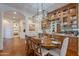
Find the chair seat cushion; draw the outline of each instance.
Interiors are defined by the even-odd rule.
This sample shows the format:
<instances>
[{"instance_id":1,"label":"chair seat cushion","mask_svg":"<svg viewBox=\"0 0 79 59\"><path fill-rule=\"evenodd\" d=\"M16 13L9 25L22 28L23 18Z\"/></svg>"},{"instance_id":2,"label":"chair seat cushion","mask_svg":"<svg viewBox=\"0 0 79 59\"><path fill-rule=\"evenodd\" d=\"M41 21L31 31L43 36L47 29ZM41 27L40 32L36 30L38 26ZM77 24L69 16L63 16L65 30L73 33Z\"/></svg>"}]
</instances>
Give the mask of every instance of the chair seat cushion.
<instances>
[{"instance_id":1,"label":"chair seat cushion","mask_svg":"<svg viewBox=\"0 0 79 59\"><path fill-rule=\"evenodd\" d=\"M56 48L57 49L53 49L49 50L49 53L54 56L59 56L60 52L60 49Z\"/></svg>"},{"instance_id":2,"label":"chair seat cushion","mask_svg":"<svg viewBox=\"0 0 79 59\"><path fill-rule=\"evenodd\" d=\"M46 48L41 48L42 56L46 56L44 55L48 54L49 50L45 49Z\"/></svg>"}]
</instances>

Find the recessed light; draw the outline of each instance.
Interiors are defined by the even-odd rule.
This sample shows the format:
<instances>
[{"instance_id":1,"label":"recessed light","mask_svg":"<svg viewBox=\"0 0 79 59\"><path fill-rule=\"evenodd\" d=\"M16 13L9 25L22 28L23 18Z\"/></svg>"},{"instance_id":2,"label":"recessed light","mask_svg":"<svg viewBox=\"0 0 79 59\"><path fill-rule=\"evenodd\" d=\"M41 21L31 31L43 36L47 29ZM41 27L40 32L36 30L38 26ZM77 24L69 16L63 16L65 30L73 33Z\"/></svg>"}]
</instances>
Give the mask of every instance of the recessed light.
<instances>
[{"instance_id":1,"label":"recessed light","mask_svg":"<svg viewBox=\"0 0 79 59\"><path fill-rule=\"evenodd\" d=\"M16 14L16 12L12 12L15 14Z\"/></svg>"}]
</instances>

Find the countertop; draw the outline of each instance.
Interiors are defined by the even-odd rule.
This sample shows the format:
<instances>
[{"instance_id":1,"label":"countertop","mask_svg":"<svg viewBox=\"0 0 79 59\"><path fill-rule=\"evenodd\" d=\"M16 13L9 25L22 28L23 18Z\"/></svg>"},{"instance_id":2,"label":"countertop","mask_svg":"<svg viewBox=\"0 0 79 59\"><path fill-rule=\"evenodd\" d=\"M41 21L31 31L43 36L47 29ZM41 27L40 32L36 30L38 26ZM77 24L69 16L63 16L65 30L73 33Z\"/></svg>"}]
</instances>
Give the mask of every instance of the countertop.
<instances>
[{"instance_id":1,"label":"countertop","mask_svg":"<svg viewBox=\"0 0 79 59\"><path fill-rule=\"evenodd\" d=\"M79 39L79 36L76 36L72 34L68 34L58 33L51 33L54 35L59 35L67 37L78 37Z\"/></svg>"}]
</instances>

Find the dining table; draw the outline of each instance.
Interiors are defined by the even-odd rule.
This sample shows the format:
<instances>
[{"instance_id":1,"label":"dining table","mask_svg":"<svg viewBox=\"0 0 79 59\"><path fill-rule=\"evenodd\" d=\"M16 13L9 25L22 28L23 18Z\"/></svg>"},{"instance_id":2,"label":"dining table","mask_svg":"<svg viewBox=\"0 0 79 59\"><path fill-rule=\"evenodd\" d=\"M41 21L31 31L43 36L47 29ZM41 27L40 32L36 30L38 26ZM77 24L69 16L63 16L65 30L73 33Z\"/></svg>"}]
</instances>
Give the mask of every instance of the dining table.
<instances>
[{"instance_id":1,"label":"dining table","mask_svg":"<svg viewBox=\"0 0 79 59\"><path fill-rule=\"evenodd\" d=\"M49 50L54 48L58 48L61 47L61 42L58 40L54 40L50 38L44 38L46 39L37 37L33 37L31 38L38 40L36 41L41 41L41 46Z\"/></svg>"},{"instance_id":2,"label":"dining table","mask_svg":"<svg viewBox=\"0 0 79 59\"><path fill-rule=\"evenodd\" d=\"M52 56L50 53L50 49L59 48L61 47L61 42L58 40L53 40L54 38L53 39L46 37L47 38L43 37L40 38L35 36L31 38L35 40L38 42L40 42L41 46L41 49L44 48L46 49L48 53L44 56Z\"/></svg>"},{"instance_id":3,"label":"dining table","mask_svg":"<svg viewBox=\"0 0 79 59\"><path fill-rule=\"evenodd\" d=\"M49 50L55 48L59 48L61 46L61 42L56 40L57 41L49 39L45 39L43 43L42 42L42 47L43 47Z\"/></svg>"}]
</instances>

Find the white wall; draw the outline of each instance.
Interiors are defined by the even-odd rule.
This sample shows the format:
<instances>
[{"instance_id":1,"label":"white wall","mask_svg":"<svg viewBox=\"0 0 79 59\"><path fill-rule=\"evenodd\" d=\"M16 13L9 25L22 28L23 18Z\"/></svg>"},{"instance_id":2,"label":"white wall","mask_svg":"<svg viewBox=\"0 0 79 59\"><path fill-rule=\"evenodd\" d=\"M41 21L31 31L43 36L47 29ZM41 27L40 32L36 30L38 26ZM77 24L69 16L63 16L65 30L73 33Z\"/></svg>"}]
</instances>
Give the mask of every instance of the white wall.
<instances>
[{"instance_id":1,"label":"white wall","mask_svg":"<svg viewBox=\"0 0 79 59\"><path fill-rule=\"evenodd\" d=\"M3 21L3 30L4 36L2 37L7 38L12 38L13 36L13 26L12 22L11 22L6 19L4 20Z\"/></svg>"},{"instance_id":2,"label":"white wall","mask_svg":"<svg viewBox=\"0 0 79 59\"><path fill-rule=\"evenodd\" d=\"M25 29L24 20L25 19L21 20L19 24L20 26L20 38L23 38L24 40L25 36L25 32L22 31Z\"/></svg>"},{"instance_id":3,"label":"white wall","mask_svg":"<svg viewBox=\"0 0 79 59\"><path fill-rule=\"evenodd\" d=\"M25 19L26 29L25 27L26 31L26 35L33 36L37 36L39 32L42 32L41 27L41 23L40 22L36 22L35 25L35 31L29 31L29 17L33 15L27 14Z\"/></svg>"},{"instance_id":4,"label":"white wall","mask_svg":"<svg viewBox=\"0 0 79 59\"><path fill-rule=\"evenodd\" d=\"M26 26L25 30L26 28L26 35L32 36L36 36L37 35L36 31L31 31L30 33L29 28L29 17L31 16L27 15L29 16L26 16L25 22Z\"/></svg>"},{"instance_id":5,"label":"white wall","mask_svg":"<svg viewBox=\"0 0 79 59\"><path fill-rule=\"evenodd\" d=\"M0 13L0 50L4 49L3 48L3 34L2 33L3 31L2 28L3 30L2 25L2 16L1 18L2 15Z\"/></svg>"}]
</instances>

